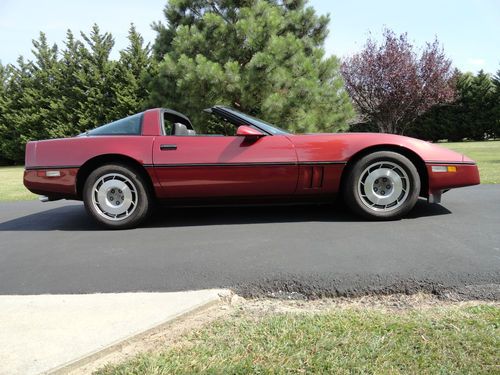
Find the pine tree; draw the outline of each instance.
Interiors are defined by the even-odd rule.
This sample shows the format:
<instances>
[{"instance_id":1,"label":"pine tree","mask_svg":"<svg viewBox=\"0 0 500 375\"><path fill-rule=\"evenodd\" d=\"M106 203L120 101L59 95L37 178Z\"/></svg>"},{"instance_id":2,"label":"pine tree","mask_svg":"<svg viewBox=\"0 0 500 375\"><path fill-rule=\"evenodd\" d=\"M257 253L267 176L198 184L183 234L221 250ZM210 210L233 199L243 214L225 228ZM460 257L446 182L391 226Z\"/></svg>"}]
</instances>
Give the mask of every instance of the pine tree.
<instances>
[{"instance_id":1,"label":"pine tree","mask_svg":"<svg viewBox=\"0 0 500 375\"><path fill-rule=\"evenodd\" d=\"M408 134L420 138L432 140L446 139L450 141L462 141L463 139L482 140L496 137L500 134L498 126L500 118L498 108L499 103L498 84L490 75L481 70L477 75L470 73L455 73L455 83L457 94L456 100L452 103L435 106L418 119Z\"/></svg>"},{"instance_id":2,"label":"pine tree","mask_svg":"<svg viewBox=\"0 0 500 375\"><path fill-rule=\"evenodd\" d=\"M6 125L1 136L2 157L10 161L20 161L23 159L24 145L29 136L25 136L26 128L23 121L28 120L28 116L24 117L24 104L25 102L24 93L32 84L30 63L25 62L23 58L19 56L16 66L10 64L7 68L8 72L8 77L4 87L5 93L4 104L6 108L3 117Z\"/></svg>"},{"instance_id":3,"label":"pine tree","mask_svg":"<svg viewBox=\"0 0 500 375\"><path fill-rule=\"evenodd\" d=\"M129 46L124 50L120 52L120 59L116 67L113 89L116 96L116 104L114 108L114 117L119 118L143 111L146 107L146 101L149 96L149 92L146 87L146 83L151 75L153 67L152 60L150 54L150 44L144 44L144 39L137 31L133 23L128 32Z\"/></svg>"},{"instance_id":4,"label":"pine tree","mask_svg":"<svg viewBox=\"0 0 500 375\"><path fill-rule=\"evenodd\" d=\"M85 95L84 82L80 81L81 74L78 73L82 70L82 50L84 50L82 42L76 39L71 30L67 30L66 34L65 47L61 52L60 65L60 73L59 78L61 81L59 87L60 104L64 110L60 113L58 135L60 137L74 136L88 129L81 126L80 115L80 110L82 105L87 99Z\"/></svg>"},{"instance_id":5,"label":"pine tree","mask_svg":"<svg viewBox=\"0 0 500 375\"><path fill-rule=\"evenodd\" d=\"M475 96L474 105L476 116L474 124L474 128L471 133L475 135L474 139L479 139L489 138L494 133L495 123L495 86L490 75L481 70L476 76L474 80L474 86Z\"/></svg>"},{"instance_id":6,"label":"pine tree","mask_svg":"<svg viewBox=\"0 0 500 375\"><path fill-rule=\"evenodd\" d=\"M0 163L8 158L5 154L4 149L5 145L4 144L6 136L7 126L5 115L7 111L8 105L7 101L8 99L6 89L8 78L8 74L7 67L4 67L0 60Z\"/></svg>"},{"instance_id":7,"label":"pine tree","mask_svg":"<svg viewBox=\"0 0 500 375\"><path fill-rule=\"evenodd\" d=\"M3 87L4 93L2 101L3 110L2 121L6 124L2 130L2 157L12 161L22 161L24 157L24 145L30 140L55 137L59 125L58 118L63 109L59 104L59 77L60 71L57 57L58 51L56 45L49 46L45 34L40 33L39 40L33 40L33 52L35 59L26 63L21 56L18 60L16 66L9 66L8 78Z\"/></svg>"},{"instance_id":8,"label":"pine tree","mask_svg":"<svg viewBox=\"0 0 500 375\"><path fill-rule=\"evenodd\" d=\"M78 52L81 58L81 68L74 73L79 83L77 90L77 95L86 99L79 103L79 108L76 112L78 115L78 128L84 130L88 130L117 119L114 115L112 109L116 102L116 97L113 88L113 81L115 77L116 62L109 59L110 53L114 45L114 39L110 33L105 33L101 34L98 26L94 24L89 35L80 32L85 44L79 45Z\"/></svg>"},{"instance_id":9,"label":"pine tree","mask_svg":"<svg viewBox=\"0 0 500 375\"><path fill-rule=\"evenodd\" d=\"M9 92L9 106L6 115L9 126L8 137L9 146L7 148L8 157L13 160L22 160L24 155L24 145L31 140L57 137L59 124L58 118L64 109L60 104L59 91L60 77L60 70L57 56L58 50L56 45L49 46L44 33L40 33L38 40L33 40L33 54L35 59L26 63L23 58L18 59L17 66L13 69L7 88Z\"/></svg>"},{"instance_id":10,"label":"pine tree","mask_svg":"<svg viewBox=\"0 0 500 375\"><path fill-rule=\"evenodd\" d=\"M27 128L24 134L29 135L29 139L54 138L64 136L60 129L65 125L62 120L64 112L66 111L61 99L61 89L66 83L61 75L61 66L58 57L58 48L56 44L49 45L45 34L41 32L38 40L33 40L33 48L32 52L35 58L30 65L31 73L31 78L29 86L25 89L24 96L24 115L29 116L29 120L24 124Z\"/></svg>"},{"instance_id":11,"label":"pine tree","mask_svg":"<svg viewBox=\"0 0 500 375\"><path fill-rule=\"evenodd\" d=\"M465 73L458 79L457 88L459 93L459 97L458 101L460 113L460 118L457 124L459 132L460 138L467 138L477 140L482 140L489 137L494 133L495 121L494 107L495 97L495 87L489 75L482 70L475 76L471 73Z\"/></svg>"},{"instance_id":12,"label":"pine tree","mask_svg":"<svg viewBox=\"0 0 500 375\"><path fill-rule=\"evenodd\" d=\"M496 138L500 138L500 69L499 69L496 74L493 78L493 83L495 87L494 104L494 132L493 137Z\"/></svg>"},{"instance_id":13,"label":"pine tree","mask_svg":"<svg viewBox=\"0 0 500 375\"><path fill-rule=\"evenodd\" d=\"M72 32L68 29L64 48L60 52L57 45L49 45L45 34L41 33L38 39L33 41L33 61L27 61L20 56L16 64L5 67L0 64L0 159L12 162L21 162L24 158L25 143L31 140L73 136L102 124L115 120L144 109L144 102L148 95L145 82L154 67L149 50L149 45L144 46L144 40L132 25L129 35L130 46L120 53L120 61L110 61L109 56L114 43L112 35L108 33L101 34L98 26L94 25L89 35L82 33L83 42L75 38Z\"/></svg>"},{"instance_id":14,"label":"pine tree","mask_svg":"<svg viewBox=\"0 0 500 375\"><path fill-rule=\"evenodd\" d=\"M154 53L159 62L158 73L151 83L151 105L166 106L185 112L194 120L195 126L203 129L207 117L202 117L201 110L214 104L226 104L263 118L284 128L300 132L323 131L334 131L344 129L353 111L338 71L339 62L336 57L325 57L323 46L327 34L328 16L317 16L312 7L306 7L306 0L170 0L164 11L168 26L158 23L154 25L158 33L154 46Z\"/></svg>"}]
</instances>

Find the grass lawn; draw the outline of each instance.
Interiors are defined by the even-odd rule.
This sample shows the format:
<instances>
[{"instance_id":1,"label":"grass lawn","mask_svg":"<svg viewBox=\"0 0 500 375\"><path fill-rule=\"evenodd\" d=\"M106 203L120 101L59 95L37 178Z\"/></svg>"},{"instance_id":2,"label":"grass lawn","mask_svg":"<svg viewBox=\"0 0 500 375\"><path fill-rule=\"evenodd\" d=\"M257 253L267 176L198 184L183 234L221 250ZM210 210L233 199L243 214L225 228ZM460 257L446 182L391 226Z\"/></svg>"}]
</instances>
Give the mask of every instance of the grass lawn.
<instances>
[{"instance_id":1,"label":"grass lawn","mask_svg":"<svg viewBox=\"0 0 500 375\"><path fill-rule=\"evenodd\" d=\"M485 141L483 142L469 142L447 143L440 143L439 145L464 154L476 161L480 171L481 183L490 184L496 184L500 183L500 141Z\"/></svg>"},{"instance_id":2,"label":"grass lawn","mask_svg":"<svg viewBox=\"0 0 500 375\"><path fill-rule=\"evenodd\" d=\"M476 305L433 306L419 309L388 309L373 307L335 307L315 312L277 312L270 309L265 313L253 314L244 308L182 337L170 347L144 353L127 362L116 365L108 365L96 372L101 375L120 374L236 374L259 373L294 374L310 373L335 374L365 373L372 374L482 374L500 373L500 307L477 303Z\"/></svg>"},{"instance_id":3,"label":"grass lawn","mask_svg":"<svg viewBox=\"0 0 500 375\"><path fill-rule=\"evenodd\" d=\"M28 200L32 199L36 199L36 195L33 194L26 189L23 184L23 175L24 167L20 166L16 166L14 167L0 167L0 201Z\"/></svg>"},{"instance_id":4,"label":"grass lawn","mask_svg":"<svg viewBox=\"0 0 500 375\"><path fill-rule=\"evenodd\" d=\"M440 143L440 145L465 154L475 160L479 166L481 178L481 183L492 184L500 183L500 141L486 141L483 142ZM0 201L5 201L35 199L35 195L32 194L22 185L23 167L0 167Z\"/></svg>"}]
</instances>

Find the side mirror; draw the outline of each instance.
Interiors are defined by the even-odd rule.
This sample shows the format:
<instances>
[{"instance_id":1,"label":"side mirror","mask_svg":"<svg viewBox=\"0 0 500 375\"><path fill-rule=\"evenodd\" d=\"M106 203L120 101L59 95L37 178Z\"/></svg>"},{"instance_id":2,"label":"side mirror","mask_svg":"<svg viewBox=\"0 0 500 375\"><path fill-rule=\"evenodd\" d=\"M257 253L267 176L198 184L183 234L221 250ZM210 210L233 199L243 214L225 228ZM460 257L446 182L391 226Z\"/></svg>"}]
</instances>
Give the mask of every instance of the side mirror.
<instances>
[{"instance_id":1,"label":"side mirror","mask_svg":"<svg viewBox=\"0 0 500 375\"><path fill-rule=\"evenodd\" d=\"M245 125L242 125L238 127L236 134L236 136L239 136L253 138L258 138L263 136L265 135L258 130L249 126Z\"/></svg>"}]
</instances>

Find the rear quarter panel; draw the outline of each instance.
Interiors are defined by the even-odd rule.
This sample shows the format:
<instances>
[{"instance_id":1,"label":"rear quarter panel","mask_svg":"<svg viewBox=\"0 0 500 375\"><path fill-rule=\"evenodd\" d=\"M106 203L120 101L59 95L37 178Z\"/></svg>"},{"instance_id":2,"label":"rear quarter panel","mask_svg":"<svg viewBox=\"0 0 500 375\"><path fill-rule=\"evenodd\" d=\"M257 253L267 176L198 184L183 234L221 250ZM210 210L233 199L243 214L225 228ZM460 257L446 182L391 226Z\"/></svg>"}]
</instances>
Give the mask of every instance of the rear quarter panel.
<instances>
[{"instance_id":1,"label":"rear quarter panel","mask_svg":"<svg viewBox=\"0 0 500 375\"><path fill-rule=\"evenodd\" d=\"M152 164L152 150L153 136L94 136L92 137L79 137L63 139L46 140L28 144L26 156L26 168L65 167L79 167L92 158L100 155L109 154L116 154L128 156L136 160L142 164Z\"/></svg>"},{"instance_id":2,"label":"rear quarter panel","mask_svg":"<svg viewBox=\"0 0 500 375\"><path fill-rule=\"evenodd\" d=\"M141 164L152 164L152 144L155 136L94 136L92 137L79 137L64 139L47 140L27 143L26 152L24 182L25 187L36 194L58 197L71 198L77 198L77 179L79 168L93 158L104 155L118 155L130 157ZM56 177L47 176L45 171L57 171L60 175Z\"/></svg>"}]
</instances>

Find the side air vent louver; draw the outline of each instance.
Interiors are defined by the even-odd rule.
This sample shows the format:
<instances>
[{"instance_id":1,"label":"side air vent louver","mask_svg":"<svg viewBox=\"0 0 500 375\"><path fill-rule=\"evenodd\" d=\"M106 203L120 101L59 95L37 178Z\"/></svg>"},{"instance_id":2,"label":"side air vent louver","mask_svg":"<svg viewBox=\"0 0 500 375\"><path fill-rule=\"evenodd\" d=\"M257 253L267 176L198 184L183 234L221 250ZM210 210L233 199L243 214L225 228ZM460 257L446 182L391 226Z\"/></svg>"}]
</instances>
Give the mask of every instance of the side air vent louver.
<instances>
[{"instance_id":1,"label":"side air vent louver","mask_svg":"<svg viewBox=\"0 0 500 375\"><path fill-rule=\"evenodd\" d=\"M304 181L304 186L307 188L321 188L323 184L324 167L318 166L313 166L315 167L310 167L304 168L304 173L303 177Z\"/></svg>"}]
</instances>

